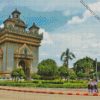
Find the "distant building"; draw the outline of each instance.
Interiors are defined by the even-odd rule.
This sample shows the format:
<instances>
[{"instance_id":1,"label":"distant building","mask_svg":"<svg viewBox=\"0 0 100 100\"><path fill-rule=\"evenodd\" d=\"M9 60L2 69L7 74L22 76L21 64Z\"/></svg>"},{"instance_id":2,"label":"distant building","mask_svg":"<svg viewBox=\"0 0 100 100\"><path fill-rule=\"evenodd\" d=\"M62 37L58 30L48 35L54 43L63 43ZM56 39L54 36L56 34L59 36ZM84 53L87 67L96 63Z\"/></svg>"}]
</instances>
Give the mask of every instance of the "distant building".
<instances>
[{"instance_id":1,"label":"distant building","mask_svg":"<svg viewBox=\"0 0 100 100\"><path fill-rule=\"evenodd\" d=\"M9 75L14 68L21 66L23 69L28 79L30 75L30 73L35 72L37 71L37 67L39 55L39 48L41 41L43 37L43 35L41 34L39 34L39 27L36 26L35 23L30 27L28 31L26 31L27 26L24 21L20 18L21 13L16 9L16 10L12 12L12 16L5 20L4 23L4 28L0 29L0 74L4 77L9 77Z\"/></svg>"}]
</instances>

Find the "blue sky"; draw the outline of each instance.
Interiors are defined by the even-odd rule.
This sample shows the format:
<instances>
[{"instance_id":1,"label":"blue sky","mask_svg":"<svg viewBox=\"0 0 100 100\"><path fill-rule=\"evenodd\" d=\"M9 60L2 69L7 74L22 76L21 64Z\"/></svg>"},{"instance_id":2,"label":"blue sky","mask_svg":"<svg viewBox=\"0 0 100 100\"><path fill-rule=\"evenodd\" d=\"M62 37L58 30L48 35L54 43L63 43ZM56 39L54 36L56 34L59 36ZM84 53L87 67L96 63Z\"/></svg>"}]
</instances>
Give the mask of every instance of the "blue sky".
<instances>
[{"instance_id":1,"label":"blue sky","mask_svg":"<svg viewBox=\"0 0 100 100\"><path fill-rule=\"evenodd\" d=\"M73 64L76 60L86 56L92 57L93 59L98 58L99 62L100 60L100 21L95 18L80 2L80 0L0 0L0 23L2 26L3 21L10 15L12 11L16 8L22 13L21 16L21 17L27 24L29 28L32 24L34 22L41 28L40 31L43 32L44 32L44 39L42 42L40 49L40 61L47 58L51 58L57 61L58 64L61 65L60 56L62 52L66 50L66 48L68 48L73 52L75 53L76 57L76 59L70 63L71 68L72 66L72 62ZM96 15L100 16L100 0L83 0L90 8L90 9L94 11Z\"/></svg>"}]
</instances>

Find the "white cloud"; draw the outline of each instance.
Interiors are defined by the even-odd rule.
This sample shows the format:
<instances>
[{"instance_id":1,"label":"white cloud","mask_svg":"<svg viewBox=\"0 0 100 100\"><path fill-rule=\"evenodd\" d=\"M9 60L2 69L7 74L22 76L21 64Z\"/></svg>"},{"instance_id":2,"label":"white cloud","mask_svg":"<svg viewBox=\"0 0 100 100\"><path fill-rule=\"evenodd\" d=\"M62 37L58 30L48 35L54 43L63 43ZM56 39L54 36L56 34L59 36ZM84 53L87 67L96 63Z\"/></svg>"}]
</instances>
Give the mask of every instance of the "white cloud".
<instances>
[{"instance_id":1,"label":"white cloud","mask_svg":"<svg viewBox=\"0 0 100 100\"><path fill-rule=\"evenodd\" d=\"M85 19L83 18L78 17L80 16L77 16L73 17L70 21L69 19L68 24L76 24L84 22Z\"/></svg>"},{"instance_id":2,"label":"white cloud","mask_svg":"<svg viewBox=\"0 0 100 100\"><path fill-rule=\"evenodd\" d=\"M0 28L4 28L4 24L2 24L1 23Z\"/></svg>"},{"instance_id":3,"label":"white cloud","mask_svg":"<svg viewBox=\"0 0 100 100\"><path fill-rule=\"evenodd\" d=\"M41 28L39 31L40 34L43 33L43 36L42 45L53 44L53 42L48 32L47 32L43 29Z\"/></svg>"},{"instance_id":4,"label":"white cloud","mask_svg":"<svg viewBox=\"0 0 100 100\"><path fill-rule=\"evenodd\" d=\"M48 56L48 53L44 52L40 52L42 53L39 55L44 56Z\"/></svg>"},{"instance_id":5,"label":"white cloud","mask_svg":"<svg viewBox=\"0 0 100 100\"><path fill-rule=\"evenodd\" d=\"M60 57L62 52L68 48L76 55L76 59L75 58L74 63L76 60L86 56L93 57L91 58L96 58L96 57L100 58L100 57L97 56L99 56L100 52L100 38L99 40L100 36L99 37L97 33L89 33L85 32L81 33L73 33L68 32L64 33L54 33L49 36L53 37L51 38L53 42L53 43L50 47L50 45L41 46L41 50L42 50L40 54L41 54L42 58L52 58L58 62L60 64L61 64L60 61ZM47 53L43 53L44 50Z\"/></svg>"},{"instance_id":6,"label":"white cloud","mask_svg":"<svg viewBox=\"0 0 100 100\"><path fill-rule=\"evenodd\" d=\"M90 17L93 16L93 12L92 14L89 10L87 10L83 13L82 17L76 16L74 16L70 21L69 19L68 24L77 24L81 23L85 21ZM99 12L100 14L100 2L95 2L97 3L89 4L88 6L91 10L91 12L92 10L95 14Z\"/></svg>"},{"instance_id":7,"label":"white cloud","mask_svg":"<svg viewBox=\"0 0 100 100\"><path fill-rule=\"evenodd\" d=\"M89 4L89 6L93 11L100 12L100 1L92 4Z\"/></svg>"},{"instance_id":8,"label":"white cloud","mask_svg":"<svg viewBox=\"0 0 100 100\"><path fill-rule=\"evenodd\" d=\"M98 39L95 33L83 33L79 34L81 33L75 33L77 34L73 33L68 34L70 33L58 33L60 34L55 34L51 37L53 37L54 44L55 42L55 47L57 50L56 54L57 53L58 54L62 52L67 48L70 48L75 54L77 58L82 58L80 57L88 56L97 57L100 53L99 48L100 50L100 42L99 37Z\"/></svg>"}]
</instances>

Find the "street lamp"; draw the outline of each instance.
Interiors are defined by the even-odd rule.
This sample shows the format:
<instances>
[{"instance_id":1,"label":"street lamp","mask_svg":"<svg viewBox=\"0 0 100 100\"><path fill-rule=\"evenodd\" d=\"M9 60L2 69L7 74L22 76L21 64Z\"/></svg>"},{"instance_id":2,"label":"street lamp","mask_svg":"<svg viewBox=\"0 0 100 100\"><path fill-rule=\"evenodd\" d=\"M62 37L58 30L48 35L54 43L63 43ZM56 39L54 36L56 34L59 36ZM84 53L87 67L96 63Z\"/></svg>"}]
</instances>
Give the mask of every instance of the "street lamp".
<instances>
[{"instance_id":1,"label":"street lamp","mask_svg":"<svg viewBox=\"0 0 100 100\"><path fill-rule=\"evenodd\" d=\"M97 58L95 59L96 65L95 63L96 69L96 78L98 81L98 75L97 64Z\"/></svg>"}]
</instances>

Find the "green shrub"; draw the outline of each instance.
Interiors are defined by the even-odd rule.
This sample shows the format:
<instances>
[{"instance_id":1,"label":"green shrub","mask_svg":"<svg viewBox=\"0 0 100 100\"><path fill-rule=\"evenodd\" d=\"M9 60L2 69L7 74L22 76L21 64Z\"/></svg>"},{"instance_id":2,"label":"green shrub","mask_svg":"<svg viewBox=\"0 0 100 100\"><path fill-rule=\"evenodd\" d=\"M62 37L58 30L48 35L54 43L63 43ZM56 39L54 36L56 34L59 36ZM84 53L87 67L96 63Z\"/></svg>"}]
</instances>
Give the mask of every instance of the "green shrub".
<instances>
[{"instance_id":1,"label":"green shrub","mask_svg":"<svg viewBox=\"0 0 100 100\"><path fill-rule=\"evenodd\" d=\"M54 80L46 80L41 82L44 84L64 84L64 81Z\"/></svg>"},{"instance_id":2,"label":"green shrub","mask_svg":"<svg viewBox=\"0 0 100 100\"><path fill-rule=\"evenodd\" d=\"M14 81L19 81L19 79L24 79L25 78L25 74L22 68L20 67L19 67L15 69L11 72L11 75L12 79L16 80Z\"/></svg>"},{"instance_id":3,"label":"green shrub","mask_svg":"<svg viewBox=\"0 0 100 100\"><path fill-rule=\"evenodd\" d=\"M41 79L41 76L36 73L33 73L32 75L32 79Z\"/></svg>"}]
</instances>

